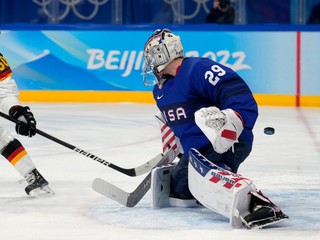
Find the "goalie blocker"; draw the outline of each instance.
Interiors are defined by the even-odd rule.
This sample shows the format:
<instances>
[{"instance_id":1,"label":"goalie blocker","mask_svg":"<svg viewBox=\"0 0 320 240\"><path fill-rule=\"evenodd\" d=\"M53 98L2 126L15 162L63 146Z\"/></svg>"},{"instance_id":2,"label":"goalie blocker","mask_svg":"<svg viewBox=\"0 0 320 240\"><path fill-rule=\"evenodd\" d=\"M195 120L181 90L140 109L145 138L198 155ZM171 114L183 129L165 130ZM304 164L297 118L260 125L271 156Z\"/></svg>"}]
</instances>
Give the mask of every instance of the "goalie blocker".
<instances>
[{"instance_id":1,"label":"goalie blocker","mask_svg":"<svg viewBox=\"0 0 320 240\"><path fill-rule=\"evenodd\" d=\"M249 229L254 228L262 228L268 225L274 224L289 218L281 210L259 191L256 188L251 180L240 175L233 173L218 166L210 162L195 149L191 149L189 153L190 157L189 162L188 180L190 191L199 202L207 208L228 218L232 226L236 228L243 226Z\"/></svg>"}]
</instances>

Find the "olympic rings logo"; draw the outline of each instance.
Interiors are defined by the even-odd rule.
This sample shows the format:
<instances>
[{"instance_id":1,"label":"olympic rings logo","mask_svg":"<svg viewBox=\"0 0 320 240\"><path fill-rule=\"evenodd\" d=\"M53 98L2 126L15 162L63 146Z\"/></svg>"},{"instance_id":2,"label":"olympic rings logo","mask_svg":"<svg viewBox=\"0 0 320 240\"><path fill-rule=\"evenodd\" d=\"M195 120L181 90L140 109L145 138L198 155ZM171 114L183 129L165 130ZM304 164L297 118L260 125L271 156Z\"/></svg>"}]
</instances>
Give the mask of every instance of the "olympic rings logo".
<instances>
[{"instance_id":1,"label":"olympic rings logo","mask_svg":"<svg viewBox=\"0 0 320 240\"><path fill-rule=\"evenodd\" d=\"M45 15L54 20L57 21L63 20L70 12L72 12L79 18L85 20L89 20L95 17L100 7L101 6L107 3L110 0L85 0L88 2L93 5L93 9L91 13L87 16L84 15L79 12L77 8L77 5L83 4L84 0L32 0L34 3L42 7L43 10ZM64 9L60 14L60 6L64 4ZM57 12L57 15L53 14ZM52 11L48 10L51 9Z\"/></svg>"},{"instance_id":2,"label":"olympic rings logo","mask_svg":"<svg viewBox=\"0 0 320 240\"><path fill-rule=\"evenodd\" d=\"M89 20L93 18L97 15L100 6L107 4L109 0L31 0L36 4L42 7L44 14L54 21L59 21L64 19L71 11L80 19L85 20ZM206 13L210 12L211 7L208 8L207 4L209 0L192 0L197 4L193 12L189 15L183 14L184 12L183 8L185 3L179 0L163 0L163 2L171 6L172 11L176 18L181 20L182 19L191 19L198 15L202 7ZM78 7L85 2L86 1L93 5L92 12L87 16L81 14L77 8ZM63 5L65 10L60 11L60 6ZM232 2L235 0L231 0Z\"/></svg>"},{"instance_id":3,"label":"olympic rings logo","mask_svg":"<svg viewBox=\"0 0 320 240\"><path fill-rule=\"evenodd\" d=\"M187 19L191 19L195 17L199 12L201 8L202 5L206 13L209 13L211 8L212 7L208 8L207 5L206 5L209 0L192 0L198 4L194 10L194 12L189 15L184 15L180 13L182 12L176 9L177 7L178 9L182 7L180 1L178 0L162 0L166 3L170 5L175 16L178 16L178 18Z\"/></svg>"}]
</instances>

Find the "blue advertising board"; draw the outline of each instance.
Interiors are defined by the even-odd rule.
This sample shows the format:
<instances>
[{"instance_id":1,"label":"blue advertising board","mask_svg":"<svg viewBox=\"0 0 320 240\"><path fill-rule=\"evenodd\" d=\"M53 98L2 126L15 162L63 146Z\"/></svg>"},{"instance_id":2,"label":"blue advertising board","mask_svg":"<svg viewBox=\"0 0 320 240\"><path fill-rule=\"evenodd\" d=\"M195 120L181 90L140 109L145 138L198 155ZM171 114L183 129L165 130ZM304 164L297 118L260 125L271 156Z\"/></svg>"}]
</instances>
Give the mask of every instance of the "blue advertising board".
<instances>
[{"instance_id":1,"label":"blue advertising board","mask_svg":"<svg viewBox=\"0 0 320 240\"><path fill-rule=\"evenodd\" d=\"M132 30L47 30L3 30L0 37L0 49L10 64L16 81L21 90L52 90L85 91L89 90L102 91L151 91L151 87L145 87L142 81L141 72L143 65L143 45L153 31L148 29L136 31ZM319 72L317 68L320 64L320 32L302 32L301 37L301 65L297 66L297 33L293 31L213 31L197 30L177 30L173 31L181 37L186 57L202 56L208 57L233 69L246 81L255 94L272 94L295 95L297 90L297 67L301 69L301 90L303 95L320 95L320 87Z\"/></svg>"}]
</instances>

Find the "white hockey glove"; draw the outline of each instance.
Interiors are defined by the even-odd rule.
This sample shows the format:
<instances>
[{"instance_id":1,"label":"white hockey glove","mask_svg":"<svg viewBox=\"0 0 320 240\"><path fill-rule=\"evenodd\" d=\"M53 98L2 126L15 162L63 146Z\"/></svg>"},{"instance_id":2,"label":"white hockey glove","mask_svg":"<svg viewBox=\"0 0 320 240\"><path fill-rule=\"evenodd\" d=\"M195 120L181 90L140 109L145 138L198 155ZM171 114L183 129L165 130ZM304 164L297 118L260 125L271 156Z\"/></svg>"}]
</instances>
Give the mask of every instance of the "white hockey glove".
<instances>
[{"instance_id":1,"label":"white hockey glove","mask_svg":"<svg viewBox=\"0 0 320 240\"><path fill-rule=\"evenodd\" d=\"M238 138L243 130L243 124L240 115L231 109L227 109L220 111L220 109L216 107L210 107L206 108L202 108L195 112L195 121L197 125L202 131L206 136L212 144L215 151L219 153L223 153L225 152L236 143Z\"/></svg>"},{"instance_id":2,"label":"white hockey glove","mask_svg":"<svg viewBox=\"0 0 320 240\"><path fill-rule=\"evenodd\" d=\"M179 153L183 153L183 151L179 138L175 136L174 132L172 130L166 123L160 111L155 116L158 122L161 132L162 139L163 153L166 154L169 150L171 148Z\"/></svg>"}]
</instances>

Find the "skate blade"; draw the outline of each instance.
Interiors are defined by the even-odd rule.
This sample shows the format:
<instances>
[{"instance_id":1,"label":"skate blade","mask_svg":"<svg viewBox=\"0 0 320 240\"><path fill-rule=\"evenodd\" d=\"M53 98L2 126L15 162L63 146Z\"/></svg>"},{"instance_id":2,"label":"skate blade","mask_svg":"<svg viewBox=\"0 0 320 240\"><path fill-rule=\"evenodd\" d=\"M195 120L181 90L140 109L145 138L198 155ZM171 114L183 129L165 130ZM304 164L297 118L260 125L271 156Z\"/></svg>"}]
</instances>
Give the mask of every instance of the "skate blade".
<instances>
[{"instance_id":1,"label":"skate blade","mask_svg":"<svg viewBox=\"0 0 320 240\"><path fill-rule=\"evenodd\" d=\"M246 228L251 230L256 229L260 229L276 224L283 222L288 220L290 218L281 218L281 219L267 223L260 225L253 225L249 227L247 225Z\"/></svg>"}]
</instances>

